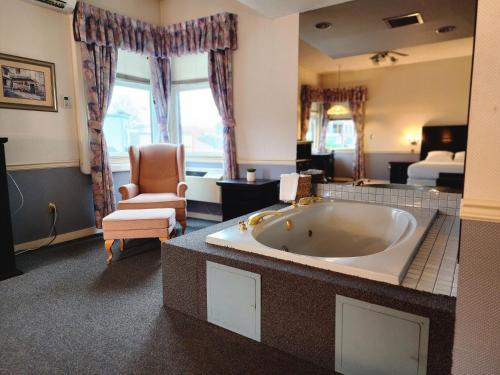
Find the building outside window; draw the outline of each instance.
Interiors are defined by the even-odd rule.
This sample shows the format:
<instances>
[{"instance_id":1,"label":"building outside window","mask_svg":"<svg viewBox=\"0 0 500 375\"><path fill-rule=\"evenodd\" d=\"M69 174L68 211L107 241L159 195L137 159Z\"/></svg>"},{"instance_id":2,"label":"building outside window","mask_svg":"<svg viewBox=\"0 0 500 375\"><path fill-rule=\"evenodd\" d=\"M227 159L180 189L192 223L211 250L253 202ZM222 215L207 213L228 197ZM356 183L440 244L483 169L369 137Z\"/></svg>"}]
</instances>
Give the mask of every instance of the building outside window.
<instances>
[{"instance_id":1,"label":"building outside window","mask_svg":"<svg viewBox=\"0 0 500 375\"><path fill-rule=\"evenodd\" d=\"M223 154L223 125L208 82L208 58L206 53L173 59L172 84L169 113L169 133L170 143L184 144L187 160L221 162ZM111 100L104 123L104 132L112 165L118 170L128 165L128 146L140 146L159 142L159 134L149 78L149 62L145 57L123 51L119 51L118 74L114 86Z\"/></svg>"},{"instance_id":2,"label":"building outside window","mask_svg":"<svg viewBox=\"0 0 500 375\"><path fill-rule=\"evenodd\" d=\"M152 101L152 97L150 84L144 80L137 80L118 78L115 83L111 100L104 123L104 130L109 154L111 158L127 157L129 145L138 146L154 143L157 138L156 116Z\"/></svg>"},{"instance_id":3,"label":"building outside window","mask_svg":"<svg viewBox=\"0 0 500 375\"><path fill-rule=\"evenodd\" d=\"M178 143L182 143L185 148L187 159L221 159L223 152L223 124L217 108L215 104L211 90L207 81L198 82L174 84L172 88L171 115L171 123L170 128L172 136Z\"/></svg>"}]
</instances>

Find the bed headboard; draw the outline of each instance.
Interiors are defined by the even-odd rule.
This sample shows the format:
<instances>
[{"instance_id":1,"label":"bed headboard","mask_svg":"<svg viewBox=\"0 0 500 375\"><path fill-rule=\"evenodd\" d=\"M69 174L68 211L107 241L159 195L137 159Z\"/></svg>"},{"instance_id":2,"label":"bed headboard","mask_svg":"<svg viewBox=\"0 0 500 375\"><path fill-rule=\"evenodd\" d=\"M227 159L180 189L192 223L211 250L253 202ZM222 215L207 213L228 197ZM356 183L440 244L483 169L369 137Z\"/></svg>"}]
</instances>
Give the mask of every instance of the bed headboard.
<instances>
[{"instance_id":1,"label":"bed headboard","mask_svg":"<svg viewBox=\"0 0 500 375\"><path fill-rule=\"evenodd\" d=\"M467 143L467 125L446 125L444 126L424 126L422 129L420 160L424 160L427 156L428 152L432 151L441 150L454 152L465 151Z\"/></svg>"}]
</instances>

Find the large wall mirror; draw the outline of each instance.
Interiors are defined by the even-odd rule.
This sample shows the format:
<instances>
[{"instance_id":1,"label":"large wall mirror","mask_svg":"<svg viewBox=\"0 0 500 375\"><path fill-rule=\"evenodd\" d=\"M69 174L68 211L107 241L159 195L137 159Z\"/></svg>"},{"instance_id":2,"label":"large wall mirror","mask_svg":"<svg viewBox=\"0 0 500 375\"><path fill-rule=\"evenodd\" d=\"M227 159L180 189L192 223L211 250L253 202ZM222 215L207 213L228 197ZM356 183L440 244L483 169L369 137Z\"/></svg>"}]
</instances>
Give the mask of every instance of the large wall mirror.
<instances>
[{"instance_id":1,"label":"large wall mirror","mask_svg":"<svg viewBox=\"0 0 500 375\"><path fill-rule=\"evenodd\" d=\"M325 177L339 181L350 181L354 183L398 186L402 188L432 188L444 191L461 191L463 187L467 137L467 128L475 26L476 0L446 0L432 1L410 0L354 0L300 14L299 81L301 87L298 153L307 155L307 147L312 149L313 167L317 167L313 160L320 160L327 169L330 162L334 169L325 171ZM306 162L298 165L299 170L312 167Z\"/></svg>"}]
</instances>

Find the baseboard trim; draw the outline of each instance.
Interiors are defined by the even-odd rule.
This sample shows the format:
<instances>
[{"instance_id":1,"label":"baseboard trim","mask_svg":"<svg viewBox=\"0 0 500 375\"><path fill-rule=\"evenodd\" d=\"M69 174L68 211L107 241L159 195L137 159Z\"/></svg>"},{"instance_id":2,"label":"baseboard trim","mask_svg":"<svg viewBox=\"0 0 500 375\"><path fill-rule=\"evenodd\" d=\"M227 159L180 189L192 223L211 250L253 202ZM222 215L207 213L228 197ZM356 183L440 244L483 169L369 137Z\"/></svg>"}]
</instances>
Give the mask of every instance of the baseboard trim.
<instances>
[{"instance_id":1,"label":"baseboard trim","mask_svg":"<svg viewBox=\"0 0 500 375\"><path fill-rule=\"evenodd\" d=\"M100 233L103 231L94 227L91 227L61 234L57 236L55 240L50 244L53 245L65 242L72 240L89 236ZM36 240L22 243L14 245L14 250L17 251L33 249L43 246L49 242L51 238L43 238Z\"/></svg>"},{"instance_id":2,"label":"baseboard trim","mask_svg":"<svg viewBox=\"0 0 500 375\"><path fill-rule=\"evenodd\" d=\"M222 217L221 215L207 214L206 213L190 212L188 210L187 217L189 218L193 218L207 220L222 222Z\"/></svg>"},{"instance_id":3,"label":"baseboard trim","mask_svg":"<svg viewBox=\"0 0 500 375\"><path fill-rule=\"evenodd\" d=\"M500 223L500 202L496 201L476 199L470 199L464 198L461 202L460 214L460 218L466 220L486 221Z\"/></svg>"}]
</instances>

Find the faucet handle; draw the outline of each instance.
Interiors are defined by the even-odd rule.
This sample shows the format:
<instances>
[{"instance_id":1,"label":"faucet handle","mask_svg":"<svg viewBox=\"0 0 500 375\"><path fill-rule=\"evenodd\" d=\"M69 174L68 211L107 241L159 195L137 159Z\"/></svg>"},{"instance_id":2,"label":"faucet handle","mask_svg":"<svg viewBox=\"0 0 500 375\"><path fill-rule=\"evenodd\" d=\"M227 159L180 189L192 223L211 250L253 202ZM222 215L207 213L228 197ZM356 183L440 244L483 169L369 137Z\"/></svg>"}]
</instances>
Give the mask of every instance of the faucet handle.
<instances>
[{"instance_id":1,"label":"faucet handle","mask_svg":"<svg viewBox=\"0 0 500 375\"><path fill-rule=\"evenodd\" d=\"M240 221L239 224L239 230L242 232L247 230L247 225L245 221Z\"/></svg>"}]
</instances>

